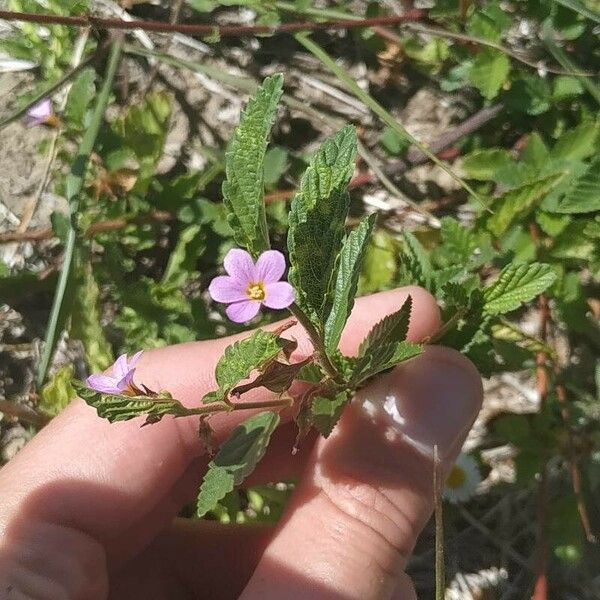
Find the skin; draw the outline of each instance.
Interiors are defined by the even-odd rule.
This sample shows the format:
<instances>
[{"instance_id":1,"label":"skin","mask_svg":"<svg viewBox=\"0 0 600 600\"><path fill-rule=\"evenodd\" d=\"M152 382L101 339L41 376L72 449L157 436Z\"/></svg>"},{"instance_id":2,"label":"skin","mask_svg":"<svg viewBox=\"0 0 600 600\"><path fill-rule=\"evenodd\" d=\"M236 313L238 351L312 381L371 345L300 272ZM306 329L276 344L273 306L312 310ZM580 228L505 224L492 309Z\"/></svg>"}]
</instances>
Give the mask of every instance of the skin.
<instances>
[{"instance_id":1,"label":"skin","mask_svg":"<svg viewBox=\"0 0 600 600\"><path fill-rule=\"evenodd\" d=\"M298 486L278 526L222 526L217 523L176 519L179 509L194 496L208 462L197 436L197 419L163 419L160 423L139 429L139 420L112 425L96 416L96 412L77 399L45 428L0 472L0 595L3 599L86 600L143 598L147 600L212 599L364 600L414 598L414 588L403 571L418 535L433 509L431 444L436 443L442 456L441 473L446 476L481 405L481 382L473 365L453 350L435 347L377 380L359 395L379 407L387 397L395 397L404 422L395 422L385 413L367 414L358 398L346 411L329 439L307 438L296 455L291 455L295 431L287 415L275 435L265 458L249 481L254 484L298 477ZM140 360L134 380L155 389L168 389L185 404L195 405L204 393L214 388L213 370L230 338L179 345L145 353ZM414 298L409 337L417 341L436 332L441 322L435 300L421 288L403 288L358 300L341 341L342 352L355 354L360 342L376 322L399 307L409 293ZM249 414L248 410L215 417L211 422L221 440ZM302 329L296 325L284 333L300 342L293 361L307 356L312 349ZM251 400L272 399L271 394L257 390L247 395Z\"/></svg>"}]
</instances>

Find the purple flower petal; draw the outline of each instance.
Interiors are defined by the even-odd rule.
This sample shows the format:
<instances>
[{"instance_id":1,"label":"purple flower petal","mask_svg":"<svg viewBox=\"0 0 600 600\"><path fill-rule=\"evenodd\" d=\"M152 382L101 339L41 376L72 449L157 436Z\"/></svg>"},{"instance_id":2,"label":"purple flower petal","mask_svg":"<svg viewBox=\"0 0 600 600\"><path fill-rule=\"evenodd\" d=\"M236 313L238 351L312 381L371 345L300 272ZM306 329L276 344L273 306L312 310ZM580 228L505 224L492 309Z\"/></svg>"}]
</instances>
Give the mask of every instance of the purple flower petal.
<instances>
[{"instance_id":1,"label":"purple flower petal","mask_svg":"<svg viewBox=\"0 0 600 600\"><path fill-rule=\"evenodd\" d=\"M117 359L113 365L112 370L112 377L117 381L125 377L130 369L128 363L127 358L127 354L121 354Z\"/></svg>"},{"instance_id":2,"label":"purple flower petal","mask_svg":"<svg viewBox=\"0 0 600 600\"><path fill-rule=\"evenodd\" d=\"M269 283L266 287L266 296L263 302L267 307L275 309L282 309L287 307L293 303L295 299L295 292L293 287L287 282L277 282L273 283Z\"/></svg>"},{"instance_id":3,"label":"purple flower petal","mask_svg":"<svg viewBox=\"0 0 600 600\"><path fill-rule=\"evenodd\" d=\"M260 307L260 301L245 300L244 301L236 302L229 305L226 310L226 313L229 319L237 323L244 323L255 317L259 311Z\"/></svg>"},{"instance_id":4,"label":"purple flower petal","mask_svg":"<svg viewBox=\"0 0 600 600\"><path fill-rule=\"evenodd\" d=\"M245 286L236 278L229 276L218 276L213 279L210 284L208 290L211 297L215 302L229 303L242 301L248 299L245 290Z\"/></svg>"},{"instance_id":5,"label":"purple flower petal","mask_svg":"<svg viewBox=\"0 0 600 600\"><path fill-rule=\"evenodd\" d=\"M117 382L114 378L101 374L93 374L88 377L86 381L87 386L95 391L112 394L121 394L121 389L117 386Z\"/></svg>"},{"instance_id":6,"label":"purple flower petal","mask_svg":"<svg viewBox=\"0 0 600 600\"><path fill-rule=\"evenodd\" d=\"M280 280L284 273L286 265L284 256L281 252L274 250L268 250L261 254L256 263L256 274L258 281L266 283L273 283Z\"/></svg>"},{"instance_id":7,"label":"purple flower petal","mask_svg":"<svg viewBox=\"0 0 600 600\"><path fill-rule=\"evenodd\" d=\"M136 365L139 359L143 353L143 350L140 350L131 357L128 361L128 368L133 369Z\"/></svg>"},{"instance_id":8,"label":"purple flower petal","mask_svg":"<svg viewBox=\"0 0 600 600\"><path fill-rule=\"evenodd\" d=\"M245 287L248 283L256 280L255 266L251 256L247 251L235 248L228 251L224 259L224 267L229 276L230 276L239 282L241 286Z\"/></svg>"},{"instance_id":9,"label":"purple flower petal","mask_svg":"<svg viewBox=\"0 0 600 600\"><path fill-rule=\"evenodd\" d=\"M49 98L45 98L30 108L27 112L27 116L30 121L30 125L42 124L46 122L47 120L53 113L52 101Z\"/></svg>"}]
</instances>

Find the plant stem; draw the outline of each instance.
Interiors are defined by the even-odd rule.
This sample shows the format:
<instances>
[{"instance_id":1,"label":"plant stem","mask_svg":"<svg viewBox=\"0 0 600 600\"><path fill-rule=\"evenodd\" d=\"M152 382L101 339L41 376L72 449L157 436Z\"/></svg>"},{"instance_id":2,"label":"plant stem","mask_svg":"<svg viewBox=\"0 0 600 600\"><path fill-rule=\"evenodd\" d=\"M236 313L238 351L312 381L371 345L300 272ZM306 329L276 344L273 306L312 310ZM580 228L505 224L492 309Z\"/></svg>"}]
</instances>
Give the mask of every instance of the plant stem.
<instances>
[{"instance_id":1,"label":"plant stem","mask_svg":"<svg viewBox=\"0 0 600 600\"><path fill-rule=\"evenodd\" d=\"M331 361L327 353L321 336L305 313L300 309L296 303L293 303L288 309L306 331L313 345L315 352L316 360L332 380L338 383L343 383L343 378Z\"/></svg>"},{"instance_id":2,"label":"plant stem","mask_svg":"<svg viewBox=\"0 0 600 600\"><path fill-rule=\"evenodd\" d=\"M290 402L287 398L261 402L240 402L227 404L220 402L205 405L195 408L187 409L181 414L176 416L206 415L218 412L228 412L244 410L272 408L281 408L290 406Z\"/></svg>"},{"instance_id":3,"label":"plant stem","mask_svg":"<svg viewBox=\"0 0 600 600\"><path fill-rule=\"evenodd\" d=\"M64 253L64 258L51 308L44 346L37 373L36 382L38 386L43 385L59 332L59 320L67 286L70 276L76 244L77 234L73 222L78 213L80 194L83 187L88 162L95 143L108 102L113 83L122 52L124 40L123 36L119 36L112 42L106 71L101 89L88 127L82 138L78 152L66 181L66 195L69 205L71 218Z\"/></svg>"},{"instance_id":4,"label":"plant stem","mask_svg":"<svg viewBox=\"0 0 600 600\"><path fill-rule=\"evenodd\" d=\"M373 111L385 123L399 135L414 145L433 162L441 168L464 189L476 199L485 209L490 210L485 203L470 185L461 178L443 161L436 156L423 144L407 131L405 127L398 121L382 106L356 83L346 70L327 54L327 52L316 43L305 33L300 33L295 35L296 40L325 65L330 71L336 75L353 94Z\"/></svg>"},{"instance_id":5,"label":"plant stem","mask_svg":"<svg viewBox=\"0 0 600 600\"><path fill-rule=\"evenodd\" d=\"M286 33L305 31L336 29L365 28L380 25L395 25L424 18L426 14L423 10L414 9L402 15L381 16L361 19L351 18L347 16L343 19L318 22L308 21L283 23L276 25L223 25L176 23L169 23L160 21L140 20L127 21L116 18L104 18L91 15L58 15L8 11L0 10L0 19L11 21L17 21L50 24L56 24L79 27L90 27L98 29L132 30L137 29L164 33L175 32L192 35L203 35L208 36L217 34L221 37L235 37L247 35Z\"/></svg>"},{"instance_id":6,"label":"plant stem","mask_svg":"<svg viewBox=\"0 0 600 600\"><path fill-rule=\"evenodd\" d=\"M445 574L444 543L443 507L442 500L442 487L443 483L440 479L440 470L441 462L439 457L438 446L434 445L433 468L433 488L435 508L435 600L444 600L445 596Z\"/></svg>"}]
</instances>

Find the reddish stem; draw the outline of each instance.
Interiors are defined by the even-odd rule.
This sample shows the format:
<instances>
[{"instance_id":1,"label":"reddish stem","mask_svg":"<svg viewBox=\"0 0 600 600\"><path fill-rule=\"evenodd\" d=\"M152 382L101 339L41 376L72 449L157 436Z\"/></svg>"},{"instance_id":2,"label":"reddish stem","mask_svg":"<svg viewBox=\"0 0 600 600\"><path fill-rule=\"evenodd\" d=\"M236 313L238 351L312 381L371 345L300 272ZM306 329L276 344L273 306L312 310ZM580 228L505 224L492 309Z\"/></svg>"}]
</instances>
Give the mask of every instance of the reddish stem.
<instances>
[{"instance_id":1,"label":"reddish stem","mask_svg":"<svg viewBox=\"0 0 600 600\"><path fill-rule=\"evenodd\" d=\"M351 19L345 19L317 22L307 21L283 23L276 25L218 25L179 23L171 23L156 21L137 20L127 21L115 18L107 18L90 15L69 16L9 11L0 11L0 19L11 21L16 21L84 27L92 27L98 29L105 29L128 30L138 29L157 32L175 32L192 35L212 35L217 34L222 37L262 34L287 33L333 29L365 28L381 25L391 26L409 22L418 21L426 17L426 11L414 9L403 15L397 15L373 17L359 20Z\"/></svg>"}]
</instances>

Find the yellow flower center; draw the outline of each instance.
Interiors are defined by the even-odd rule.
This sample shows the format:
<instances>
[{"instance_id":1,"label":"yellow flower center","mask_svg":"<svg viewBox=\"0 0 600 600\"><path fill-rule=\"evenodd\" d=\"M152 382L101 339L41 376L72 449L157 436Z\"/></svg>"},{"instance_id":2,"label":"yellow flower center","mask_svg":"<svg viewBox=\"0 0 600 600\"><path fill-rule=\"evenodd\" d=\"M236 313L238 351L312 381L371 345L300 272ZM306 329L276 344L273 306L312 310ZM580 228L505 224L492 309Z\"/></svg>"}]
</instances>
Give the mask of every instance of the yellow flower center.
<instances>
[{"instance_id":1,"label":"yellow flower center","mask_svg":"<svg viewBox=\"0 0 600 600\"><path fill-rule=\"evenodd\" d=\"M266 293L263 283L252 283L248 285L246 292L249 299L261 301L265 299Z\"/></svg>"},{"instance_id":2,"label":"yellow flower center","mask_svg":"<svg viewBox=\"0 0 600 600\"><path fill-rule=\"evenodd\" d=\"M463 468L454 464L446 483L446 486L451 489L456 489L461 487L465 482L466 478L466 474Z\"/></svg>"}]
</instances>

